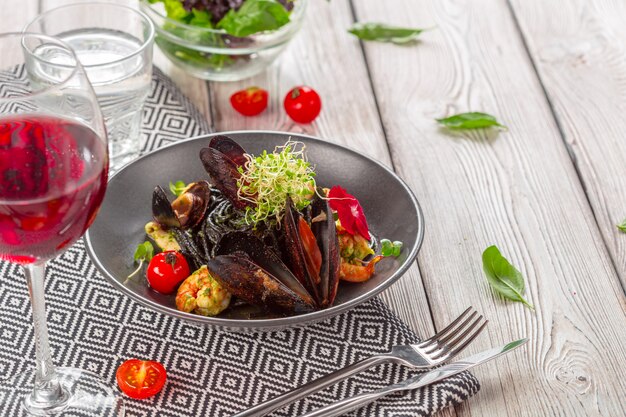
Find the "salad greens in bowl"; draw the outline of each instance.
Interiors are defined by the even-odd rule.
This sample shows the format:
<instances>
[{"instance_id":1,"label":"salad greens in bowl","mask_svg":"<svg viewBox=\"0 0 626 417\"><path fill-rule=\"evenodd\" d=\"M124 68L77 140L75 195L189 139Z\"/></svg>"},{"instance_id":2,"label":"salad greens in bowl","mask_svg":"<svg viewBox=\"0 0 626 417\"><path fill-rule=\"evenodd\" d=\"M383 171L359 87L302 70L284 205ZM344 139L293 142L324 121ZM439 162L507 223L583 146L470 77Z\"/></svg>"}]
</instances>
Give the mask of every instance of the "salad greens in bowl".
<instances>
[{"instance_id":1,"label":"salad greens in bowl","mask_svg":"<svg viewBox=\"0 0 626 417\"><path fill-rule=\"evenodd\" d=\"M235 81L250 77L262 71L275 60L302 25L307 0L141 0L141 8L156 25L156 43L166 56L176 65L193 75L203 79L219 81Z\"/></svg>"}]
</instances>

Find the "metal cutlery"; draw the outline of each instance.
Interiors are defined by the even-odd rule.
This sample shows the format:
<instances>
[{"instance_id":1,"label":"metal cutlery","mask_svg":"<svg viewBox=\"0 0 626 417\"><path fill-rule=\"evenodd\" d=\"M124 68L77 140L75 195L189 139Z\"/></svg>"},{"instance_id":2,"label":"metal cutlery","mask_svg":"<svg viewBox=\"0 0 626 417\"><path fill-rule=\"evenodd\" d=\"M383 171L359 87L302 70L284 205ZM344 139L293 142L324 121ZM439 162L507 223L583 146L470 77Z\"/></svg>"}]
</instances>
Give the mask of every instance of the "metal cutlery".
<instances>
[{"instance_id":1,"label":"metal cutlery","mask_svg":"<svg viewBox=\"0 0 626 417\"><path fill-rule=\"evenodd\" d=\"M345 379L352 375L377 365L391 362L411 367L415 369L427 369L442 364L455 356L471 343L484 328L488 322L470 306L456 319L443 329L431 337L417 344L394 346L390 352L372 356L299 387L235 415L232 417L257 417L264 416L275 410Z\"/></svg>"},{"instance_id":2,"label":"metal cutlery","mask_svg":"<svg viewBox=\"0 0 626 417\"><path fill-rule=\"evenodd\" d=\"M525 338L507 344L501 347L490 349L469 357L413 377L399 383L391 385L375 391L362 394L345 399L307 414L301 417L329 417L338 416L362 407L382 397L394 392L417 389L436 382L464 371L509 352L526 343L529 340Z\"/></svg>"}]
</instances>

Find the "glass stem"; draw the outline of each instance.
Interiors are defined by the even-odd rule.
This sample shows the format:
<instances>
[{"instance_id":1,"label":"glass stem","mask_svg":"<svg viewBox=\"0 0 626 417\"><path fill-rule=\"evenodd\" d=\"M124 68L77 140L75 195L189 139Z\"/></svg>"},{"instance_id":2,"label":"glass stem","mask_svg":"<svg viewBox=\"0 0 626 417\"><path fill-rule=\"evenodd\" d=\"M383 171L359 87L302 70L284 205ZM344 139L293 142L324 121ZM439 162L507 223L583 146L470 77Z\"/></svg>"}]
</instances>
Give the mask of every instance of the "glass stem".
<instances>
[{"instance_id":1,"label":"glass stem","mask_svg":"<svg viewBox=\"0 0 626 417\"><path fill-rule=\"evenodd\" d=\"M26 265L24 268L32 305L34 332L36 351L36 373L33 392L30 397L30 403L34 405L38 404L44 407L63 401L65 396L57 378L51 355L46 317L44 290L45 263Z\"/></svg>"}]
</instances>

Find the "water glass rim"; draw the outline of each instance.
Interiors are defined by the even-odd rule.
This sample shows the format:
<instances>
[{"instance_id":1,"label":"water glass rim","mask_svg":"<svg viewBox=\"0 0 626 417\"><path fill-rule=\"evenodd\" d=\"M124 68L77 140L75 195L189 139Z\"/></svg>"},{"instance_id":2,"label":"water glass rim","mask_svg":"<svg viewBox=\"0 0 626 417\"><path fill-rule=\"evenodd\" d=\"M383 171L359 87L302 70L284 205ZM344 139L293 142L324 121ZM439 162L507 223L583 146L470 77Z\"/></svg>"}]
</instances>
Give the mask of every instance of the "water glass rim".
<instances>
[{"instance_id":1,"label":"water glass rim","mask_svg":"<svg viewBox=\"0 0 626 417\"><path fill-rule=\"evenodd\" d=\"M138 9L124 5L115 3L96 1L97 2L81 3L73 3L53 8L42 13L25 25L22 32L27 32L30 27L37 22L43 19L48 15L63 9L98 6L109 7L120 9L123 9L136 15L147 24L148 30L148 35L139 48L127 55L109 62L87 65L81 63L82 67L86 69L106 67L123 62L140 54L147 48L152 45L155 35L155 28L153 23L151 20L145 13Z\"/></svg>"},{"instance_id":2,"label":"water glass rim","mask_svg":"<svg viewBox=\"0 0 626 417\"><path fill-rule=\"evenodd\" d=\"M0 33L0 41L12 37L20 37L25 51L33 58L40 62L53 65L64 68L70 68L73 70L64 79L54 84L49 85L35 91L30 91L18 97L4 97L0 96L0 103L13 101L26 100L48 93L49 91L64 87L67 84L73 79L78 71L82 70L82 66L75 52L69 44L58 38L40 33L28 32L10 32ZM31 50L24 43L24 37L32 37L45 40L49 42L54 43L61 46L67 50L75 63L74 65L60 64L51 62L44 59L40 56L33 54Z\"/></svg>"}]
</instances>

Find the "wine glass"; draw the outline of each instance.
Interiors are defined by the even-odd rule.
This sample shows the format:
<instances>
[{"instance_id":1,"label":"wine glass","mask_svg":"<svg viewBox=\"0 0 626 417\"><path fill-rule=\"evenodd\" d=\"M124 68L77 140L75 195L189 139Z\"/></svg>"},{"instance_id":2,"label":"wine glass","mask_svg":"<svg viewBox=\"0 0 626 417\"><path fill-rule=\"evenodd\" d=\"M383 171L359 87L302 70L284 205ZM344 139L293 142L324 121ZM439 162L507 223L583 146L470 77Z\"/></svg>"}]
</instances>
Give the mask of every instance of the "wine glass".
<instances>
[{"instance_id":1,"label":"wine glass","mask_svg":"<svg viewBox=\"0 0 626 417\"><path fill-rule=\"evenodd\" d=\"M0 393L0 408L4 415L54 415L58 413L85 416L124 416L124 406L117 390L92 373L79 369L55 367L51 357L45 313L44 288L45 262L62 252L80 238L94 220L105 192L108 172L107 140L102 116L93 90L75 54L67 44L55 38L31 33L0 33L0 194L0 258L23 266L32 305L36 360L36 369L2 382Z\"/></svg>"}]
</instances>

